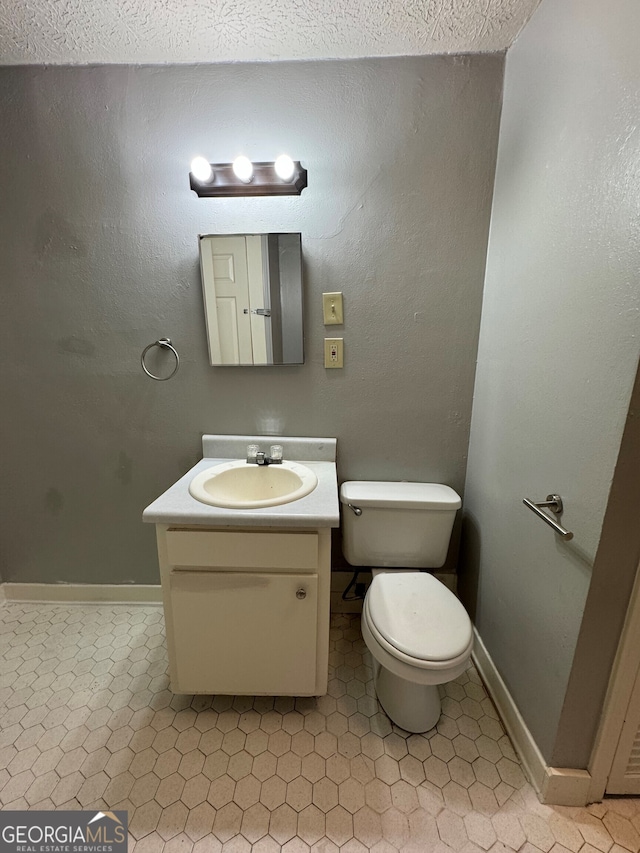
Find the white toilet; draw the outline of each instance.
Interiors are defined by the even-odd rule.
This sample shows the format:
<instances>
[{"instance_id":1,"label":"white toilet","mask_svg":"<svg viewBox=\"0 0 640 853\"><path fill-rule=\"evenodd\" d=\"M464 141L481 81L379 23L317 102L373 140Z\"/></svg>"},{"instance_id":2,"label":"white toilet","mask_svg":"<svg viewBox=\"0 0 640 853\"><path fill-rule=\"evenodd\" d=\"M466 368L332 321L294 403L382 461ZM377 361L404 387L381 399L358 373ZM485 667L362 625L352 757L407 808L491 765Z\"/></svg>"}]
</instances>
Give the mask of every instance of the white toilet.
<instances>
[{"instance_id":1,"label":"white toilet","mask_svg":"<svg viewBox=\"0 0 640 853\"><path fill-rule=\"evenodd\" d=\"M473 645L472 625L468 615L456 596L434 577L416 569L441 567L445 561L456 512L462 501L453 489L445 485L424 483L351 481L343 484L340 490L340 500L343 505L342 536L344 556L351 565L373 567L373 580L365 596L362 619L362 631L365 642L376 662L374 676L378 700L392 721L406 731L423 733L434 727L442 713L438 685L455 679L466 669Z\"/></svg>"}]
</instances>

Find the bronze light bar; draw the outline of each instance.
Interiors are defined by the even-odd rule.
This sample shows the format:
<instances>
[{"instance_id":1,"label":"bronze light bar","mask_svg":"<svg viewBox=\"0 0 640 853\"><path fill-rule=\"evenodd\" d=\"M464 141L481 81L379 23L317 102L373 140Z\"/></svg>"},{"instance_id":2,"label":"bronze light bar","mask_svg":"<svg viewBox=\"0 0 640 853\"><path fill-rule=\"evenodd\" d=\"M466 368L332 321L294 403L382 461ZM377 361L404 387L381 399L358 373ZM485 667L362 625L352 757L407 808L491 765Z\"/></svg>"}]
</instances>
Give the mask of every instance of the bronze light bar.
<instances>
[{"instance_id":1,"label":"bronze light bar","mask_svg":"<svg viewBox=\"0 0 640 853\"><path fill-rule=\"evenodd\" d=\"M229 163L220 164L210 163L213 173L210 181L199 181L190 171L190 188L200 197L234 197L257 196L300 195L302 191L307 185L307 170L302 167L299 161L294 161L294 169L293 176L288 180L284 180L277 175L273 162L253 162L253 176L249 182L245 182L238 178L233 170L233 164Z\"/></svg>"}]
</instances>

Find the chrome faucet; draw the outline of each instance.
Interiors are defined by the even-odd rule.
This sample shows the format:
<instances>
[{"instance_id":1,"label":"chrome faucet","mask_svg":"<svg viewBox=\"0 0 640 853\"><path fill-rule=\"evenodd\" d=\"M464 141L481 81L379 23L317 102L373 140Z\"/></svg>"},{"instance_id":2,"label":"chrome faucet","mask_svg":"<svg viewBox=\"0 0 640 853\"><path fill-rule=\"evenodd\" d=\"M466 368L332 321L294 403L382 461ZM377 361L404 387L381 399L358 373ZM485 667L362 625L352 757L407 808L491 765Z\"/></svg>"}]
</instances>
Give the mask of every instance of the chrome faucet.
<instances>
[{"instance_id":1,"label":"chrome faucet","mask_svg":"<svg viewBox=\"0 0 640 853\"><path fill-rule=\"evenodd\" d=\"M271 464L282 464L283 460L283 450L281 445L272 445L270 448L270 455L266 455L265 452L260 450L258 445L249 445L247 448L247 458L246 460L248 464L256 464L260 466L267 466Z\"/></svg>"}]
</instances>

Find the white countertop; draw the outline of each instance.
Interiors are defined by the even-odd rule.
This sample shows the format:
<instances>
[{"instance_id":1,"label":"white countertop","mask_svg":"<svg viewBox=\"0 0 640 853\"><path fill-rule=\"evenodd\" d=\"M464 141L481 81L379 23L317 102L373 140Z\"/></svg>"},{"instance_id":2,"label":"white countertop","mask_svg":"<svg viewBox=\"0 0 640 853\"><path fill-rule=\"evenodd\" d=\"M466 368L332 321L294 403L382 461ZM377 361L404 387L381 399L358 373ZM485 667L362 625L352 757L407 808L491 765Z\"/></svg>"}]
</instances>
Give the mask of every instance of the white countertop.
<instances>
[{"instance_id":1,"label":"white countertop","mask_svg":"<svg viewBox=\"0 0 640 853\"><path fill-rule=\"evenodd\" d=\"M143 522L169 525L225 527L339 527L339 504L335 458L335 439L294 439L286 437L203 436L205 452L215 447L218 452L227 450L229 456L208 456L204 458L145 509L143 515ZM298 500L266 508L241 510L218 507L202 503L191 496L187 488L194 476L209 467L238 459L237 450L255 442L268 452L269 444L283 444L285 459L301 463L313 470L318 479L318 485L310 494ZM315 447L320 447L319 442L325 442L322 453L312 452L312 442L316 442ZM313 459L319 455L330 459ZM305 455L313 458L305 460Z\"/></svg>"}]
</instances>

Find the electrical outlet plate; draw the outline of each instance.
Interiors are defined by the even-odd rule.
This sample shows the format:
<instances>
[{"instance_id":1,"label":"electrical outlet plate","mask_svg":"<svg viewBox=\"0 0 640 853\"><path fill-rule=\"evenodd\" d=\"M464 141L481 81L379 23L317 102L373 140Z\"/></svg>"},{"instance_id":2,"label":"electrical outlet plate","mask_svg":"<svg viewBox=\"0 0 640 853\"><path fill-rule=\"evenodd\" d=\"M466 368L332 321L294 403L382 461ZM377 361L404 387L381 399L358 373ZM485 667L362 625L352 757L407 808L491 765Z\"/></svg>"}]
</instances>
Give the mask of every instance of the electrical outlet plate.
<instances>
[{"instance_id":1,"label":"electrical outlet plate","mask_svg":"<svg viewBox=\"0 0 640 853\"><path fill-rule=\"evenodd\" d=\"M343 355L344 343L343 338L324 338L324 364L325 368L343 368Z\"/></svg>"},{"instance_id":2,"label":"electrical outlet plate","mask_svg":"<svg viewBox=\"0 0 640 853\"><path fill-rule=\"evenodd\" d=\"M344 320L343 309L343 296L342 292L329 292L322 294L323 300L323 317L324 325L343 324Z\"/></svg>"}]
</instances>

